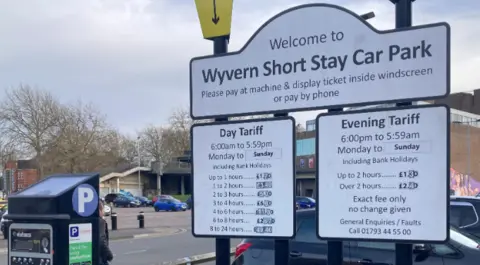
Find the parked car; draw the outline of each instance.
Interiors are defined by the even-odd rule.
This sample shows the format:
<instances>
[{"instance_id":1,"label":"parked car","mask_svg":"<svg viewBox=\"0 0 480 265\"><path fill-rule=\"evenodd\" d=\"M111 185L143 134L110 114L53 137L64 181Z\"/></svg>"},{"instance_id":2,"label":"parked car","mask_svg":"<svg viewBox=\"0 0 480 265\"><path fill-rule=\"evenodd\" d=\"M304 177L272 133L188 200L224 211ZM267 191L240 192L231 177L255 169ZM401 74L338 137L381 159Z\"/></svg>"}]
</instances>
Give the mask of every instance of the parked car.
<instances>
[{"instance_id":1,"label":"parked car","mask_svg":"<svg viewBox=\"0 0 480 265\"><path fill-rule=\"evenodd\" d=\"M8 210L6 210L2 215L1 219L0 220L0 229L3 235L4 239L8 239L8 232L5 226L6 221L8 221L8 220L4 218L4 215L8 213Z\"/></svg>"},{"instance_id":2,"label":"parked car","mask_svg":"<svg viewBox=\"0 0 480 265\"><path fill-rule=\"evenodd\" d=\"M115 200L113 201L113 205L116 207L140 207L141 204L140 201L130 197L124 196L117 196Z\"/></svg>"},{"instance_id":3,"label":"parked car","mask_svg":"<svg viewBox=\"0 0 480 265\"><path fill-rule=\"evenodd\" d=\"M149 199L147 197L141 196L135 196L136 199L140 201L142 207L143 206L153 206L153 202Z\"/></svg>"},{"instance_id":4,"label":"parked car","mask_svg":"<svg viewBox=\"0 0 480 265\"><path fill-rule=\"evenodd\" d=\"M451 225L450 230L450 240L444 244L429 244L415 245L413 252L415 265L456 265L477 264L480 257L480 239ZM319 240L316 235L316 216L315 209L297 210L297 230L296 237L290 241L290 264L300 265L307 264L327 264L327 241ZM376 264L381 265L395 264L395 243L389 243L371 242L363 241L344 241L344 254L345 264L357 264L361 265L368 264ZM245 239L237 246L235 254L235 259L232 265L274 265L274 242L272 239L258 238L252 239Z\"/></svg>"},{"instance_id":5,"label":"parked car","mask_svg":"<svg viewBox=\"0 0 480 265\"><path fill-rule=\"evenodd\" d=\"M169 195L162 195L158 194L160 195L155 196L152 198L152 202L154 203L159 199L176 199L173 196Z\"/></svg>"},{"instance_id":6,"label":"parked car","mask_svg":"<svg viewBox=\"0 0 480 265\"><path fill-rule=\"evenodd\" d=\"M187 207L188 209L192 209L193 207L192 196L189 196L186 201Z\"/></svg>"},{"instance_id":7,"label":"parked car","mask_svg":"<svg viewBox=\"0 0 480 265\"><path fill-rule=\"evenodd\" d=\"M316 202L313 198L301 196L297 196L296 198L296 202L298 203L300 209L302 209L315 208Z\"/></svg>"},{"instance_id":8,"label":"parked car","mask_svg":"<svg viewBox=\"0 0 480 265\"><path fill-rule=\"evenodd\" d=\"M450 196L450 224L454 225L467 232L475 235L480 237L480 221L479 217L480 209L480 198L471 196L472 197L462 196Z\"/></svg>"},{"instance_id":9,"label":"parked car","mask_svg":"<svg viewBox=\"0 0 480 265\"><path fill-rule=\"evenodd\" d=\"M117 193L111 193L107 194L104 198L106 204L112 204L114 201L118 196L122 196L121 194Z\"/></svg>"},{"instance_id":10,"label":"parked car","mask_svg":"<svg viewBox=\"0 0 480 265\"><path fill-rule=\"evenodd\" d=\"M180 211L186 211L187 207L187 204L176 199L160 199L155 202L153 208L154 206L155 211Z\"/></svg>"}]
</instances>

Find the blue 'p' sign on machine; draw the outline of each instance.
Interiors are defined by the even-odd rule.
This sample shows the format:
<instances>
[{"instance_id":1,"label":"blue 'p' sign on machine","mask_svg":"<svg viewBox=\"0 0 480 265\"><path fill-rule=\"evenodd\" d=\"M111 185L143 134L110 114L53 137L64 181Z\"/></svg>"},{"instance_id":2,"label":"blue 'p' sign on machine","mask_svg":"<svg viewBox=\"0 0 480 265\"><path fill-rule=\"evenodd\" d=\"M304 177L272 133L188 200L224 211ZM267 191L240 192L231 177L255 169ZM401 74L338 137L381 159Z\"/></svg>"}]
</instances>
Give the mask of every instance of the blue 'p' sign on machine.
<instances>
[{"instance_id":1,"label":"blue 'p' sign on machine","mask_svg":"<svg viewBox=\"0 0 480 265\"><path fill-rule=\"evenodd\" d=\"M8 265L14 265L18 264L47 265L84 264L98 265L99 217L98 206L99 174L88 174L67 174L50 176L22 191L8 197L9 209L6 219L11 220L6 228L9 232L9 242Z\"/></svg>"},{"instance_id":2,"label":"blue 'p' sign on machine","mask_svg":"<svg viewBox=\"0 0 480 265\"><path fill-rule=\"evenodd\" d=\"M74 211L80 216L87 217L93 214L97 211L98 205L98 196L97 191L93 187L88 184L81 184L75 188L72 198L72 202Z\"/></svg>"}]
</instances>

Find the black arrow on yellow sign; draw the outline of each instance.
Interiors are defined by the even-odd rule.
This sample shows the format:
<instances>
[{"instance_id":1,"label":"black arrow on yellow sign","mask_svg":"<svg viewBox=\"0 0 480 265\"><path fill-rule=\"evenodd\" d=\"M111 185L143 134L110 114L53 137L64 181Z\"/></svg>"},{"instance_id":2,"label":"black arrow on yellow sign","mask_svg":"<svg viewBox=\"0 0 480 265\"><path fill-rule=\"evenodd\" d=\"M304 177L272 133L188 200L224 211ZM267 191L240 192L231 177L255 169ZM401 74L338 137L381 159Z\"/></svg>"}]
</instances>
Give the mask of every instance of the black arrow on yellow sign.
<instances>
[{"instance_id":1,"label":"black arrow on yellow sign","mask_svg":"<svg viewBox=\"0 0 480 265\"><path fill-rule=\"evenodd\" d=\"M213 13L214 11L212 21L215 25L219 22L220 18L220 17L217 16L216 4L216 0L213 0Z\"/></svg>"}]
</instances>

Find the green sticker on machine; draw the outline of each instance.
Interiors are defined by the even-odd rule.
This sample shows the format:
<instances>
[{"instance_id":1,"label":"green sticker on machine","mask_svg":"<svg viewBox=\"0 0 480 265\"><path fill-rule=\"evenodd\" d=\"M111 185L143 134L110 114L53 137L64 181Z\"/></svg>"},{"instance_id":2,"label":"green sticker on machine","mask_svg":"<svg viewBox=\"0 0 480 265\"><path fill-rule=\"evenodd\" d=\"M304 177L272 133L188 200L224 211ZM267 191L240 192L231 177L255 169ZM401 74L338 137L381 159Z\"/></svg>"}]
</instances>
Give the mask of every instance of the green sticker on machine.
<instances>
[{"instance_id":1,"label":"green sticker on machine","mask_svg":"<svg viewBox=\"0 0 480 265\"><path fill-rule=\"evenodd\" d=\"M69 265L84 264L92 264L92 223L84 223L82 224L69 224Z\"/></svg>"}]
</instances>

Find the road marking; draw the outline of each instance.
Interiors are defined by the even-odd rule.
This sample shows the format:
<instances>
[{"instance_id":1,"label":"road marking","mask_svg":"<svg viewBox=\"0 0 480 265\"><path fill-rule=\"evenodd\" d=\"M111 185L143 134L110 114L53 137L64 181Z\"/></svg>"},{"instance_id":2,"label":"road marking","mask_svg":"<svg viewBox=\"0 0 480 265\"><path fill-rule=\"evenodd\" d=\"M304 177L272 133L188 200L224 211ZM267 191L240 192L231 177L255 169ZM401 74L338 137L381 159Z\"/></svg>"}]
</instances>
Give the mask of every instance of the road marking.
<instances>
[{"instance_id":1,"label":"road marking","mask_svg":"<svg viewBox=\"0 0 480 265\"><path fill-rule=\"evenodd\" d=\"M161 237L172 236L184 233L188 231L187 229L180 228L178 229L172 233L160 233L156 232L149 234L142 234L128 238L112 239L109 241L113 242L117 242L128 241L133 242L133 240L145 238L154 238Z\"/></svg>"},{"instance_id":2,"label":"road marking","mask_svg":"<svg viewBox=\"0 0 480 265\"><path fill-rule=\"evenodd\" d=\"M145 250L140 250L125 252L124 255L128 255L142 253L147 251L147 249L143 249Z\"/></svg>"},{"instance_id":3,"label":"road marking","mask_svg":"<svg viewBox=\"0 0 480 265\"><path fill-rule=\"evenodd\" d=\"M133 238L137 238L148 237L151 235L149 234L136 234L138 235L134 235Z\"/></svg>"}]
</instances>

